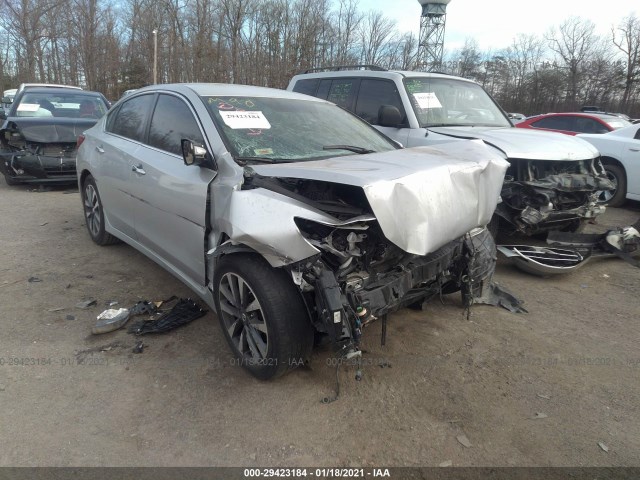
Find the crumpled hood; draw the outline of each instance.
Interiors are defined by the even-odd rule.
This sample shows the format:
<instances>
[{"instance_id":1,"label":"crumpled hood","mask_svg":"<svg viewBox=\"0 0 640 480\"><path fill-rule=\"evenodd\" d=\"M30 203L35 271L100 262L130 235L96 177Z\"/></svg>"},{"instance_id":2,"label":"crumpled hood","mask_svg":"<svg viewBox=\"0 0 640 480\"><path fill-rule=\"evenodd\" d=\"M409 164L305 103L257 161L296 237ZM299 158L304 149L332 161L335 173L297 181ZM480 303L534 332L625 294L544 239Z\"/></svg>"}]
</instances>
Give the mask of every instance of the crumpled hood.
<instances>
[{"instance_id":1,"label":"crumpled hood","mask_svg":"<svg viewBox=\"0 0 640 480\"><path fill-rule=\"evenodd\" d=\"M35 117L12 117L7 123L5 129L19 131L26 140L30 142L43 143L76 143L78 136L97 122L97 119L78 119L54 117L39 118Z\"/></svg>"},{"instance_id":2,"label":"crumpled hood","mask_svg":"<svg viewBox=\"0 0 640 480\"><path fill-rule=\"evenodd\" d=\"M509 159L548 160L556 160L560 161L593 159L599 155L598 150L586 141L565 134L510 127L499 128L491 127L433 127L428 130L439 134L461 138L474 139L480 139L503 151Z\"/></svg>"},{"instance_id":3,"label":"crumpled hood","mask_svg":"<svg viewBox=\"0 0 640 480\"><path fill-rule=\"evenodd\" d=\"M508 163L492 148L479 141L452 142L438 147L420 147L363 155L353 155L317 161L251 166L255 172L263 176L309 179L361 187L387 239L409 253L424 255L434 251L476 227L487 225L497 204Z\"/></svg>"}]
</instances>

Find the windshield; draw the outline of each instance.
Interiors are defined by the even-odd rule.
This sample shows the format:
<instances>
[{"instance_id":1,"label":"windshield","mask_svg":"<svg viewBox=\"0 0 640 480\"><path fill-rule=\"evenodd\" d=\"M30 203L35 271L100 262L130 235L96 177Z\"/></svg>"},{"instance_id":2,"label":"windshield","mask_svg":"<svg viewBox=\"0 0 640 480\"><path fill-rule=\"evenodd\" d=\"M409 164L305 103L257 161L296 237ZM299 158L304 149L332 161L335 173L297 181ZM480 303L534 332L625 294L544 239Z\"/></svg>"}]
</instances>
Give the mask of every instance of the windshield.
<instances>
[{"instance_id":1,"label":"windshield","mask_svg":"<svg viewBox=\"0 0 640 480\"><path fill-rule=\"evenodd\" d=\"M283 98L253 97L221 97L205 97L205 102L218 126L221 134L231 153L236 159L242 161L285 162L315 160L324 158L393 150L398 147L363 121L334 105L320 102Z\"/></svg>"},{"instance_id":2,"label":"windshield","mask_svg":"<svg viewBox=\"0 0 640 480\"><path fill-rule=\"evenodd\" d=\"M460 80L444 78L411 77L403 79L419 123L422 128L438 126L484 126L511 127L510 123L501 110L486 92L477 84Z\"/></svg>"},{"instance_id":3,"label":"windshield","mask_svg":"<svg viewBox=\"0 0 640 480\"><path fill-rule=\"evenodd\" d=\"M107 106L99 97L82 93L47 93L25 92L16 107L15 114L19 117L53 117L84 118L97 119L103 116L107 110Z\"/></svg>"},{"instance_id":4,"label":"windshield","mask_svg":"<svg viewBox=\"0 0 640 480\"><path fill-rule=\"evenodd\" d=\"M613 119L602 119L614 130L632 125L632 123L622 118L617 118Z\"/></svg>"}]
</instances>

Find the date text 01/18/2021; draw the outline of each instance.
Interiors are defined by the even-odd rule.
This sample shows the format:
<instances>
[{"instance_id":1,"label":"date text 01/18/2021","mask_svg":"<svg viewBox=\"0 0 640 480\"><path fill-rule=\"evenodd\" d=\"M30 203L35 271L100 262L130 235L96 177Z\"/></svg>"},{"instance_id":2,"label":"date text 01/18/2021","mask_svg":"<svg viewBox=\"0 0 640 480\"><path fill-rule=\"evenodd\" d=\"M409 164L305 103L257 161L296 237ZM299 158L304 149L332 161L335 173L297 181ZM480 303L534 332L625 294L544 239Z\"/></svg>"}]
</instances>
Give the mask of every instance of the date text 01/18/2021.
<instances>
[{"instance_id":1,"label":"date text 01/18/2021","mask_svg":"<svg viewBox=\"0 0 640 480\"><path fill-rule=\"evenodd\" d=\"M389 469L383 468L317 468L313 469L301 468L248 468L244 470L244 477L249 478L273 478L277 477L292 478L303 478L307 477L328 478L344 478L391 477Z\"/></svg>"}]
</instances>

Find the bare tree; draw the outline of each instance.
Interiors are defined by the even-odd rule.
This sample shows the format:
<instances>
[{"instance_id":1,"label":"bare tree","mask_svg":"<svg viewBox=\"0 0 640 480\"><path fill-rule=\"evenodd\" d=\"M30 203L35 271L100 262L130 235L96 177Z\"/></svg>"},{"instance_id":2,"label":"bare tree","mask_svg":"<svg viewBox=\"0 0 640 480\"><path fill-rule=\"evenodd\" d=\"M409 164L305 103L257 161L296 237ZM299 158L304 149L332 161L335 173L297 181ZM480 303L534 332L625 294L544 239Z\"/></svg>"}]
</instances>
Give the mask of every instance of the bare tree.
<instances>
[{"instance_id":1,"label":"bare tree","mask_svg":"<svg viewBox=\"0 0 640 480\"><path fill-rule=\"evenodd\" d=\"M380 11L370 11L364 18L360 25L359 32L361 47L361 61L365 64L379 64L383 62L384 57L388 54L389 48L396 38L394 34L396 28L395 21L385 16Z\"/></svg>"},{"instance_id":2,"label":"bare tree","mask_svg":"<svg viewBox=\"0 0 640 480\"><path fill-rule=\"evenodd\" d=\"M593 50L596 39L595 30L595 25L590 21L582 19L578 17L570 17L561 24L557 31L554 27L547 36L550 48L558 55L564 64L567 74L567 82L568 86L566 96L568 102L569 108L576 108L580 86L580 82L584 73L584 64L588 59Z\"/></svg>"},{"instance_id":3,"label":"bare tree","mask_svg":"<svg viewBox=\"0 0 640 480\"><path fill-rule=\"evenodd\" d=\"M612 40L614 45L625 55L624 90L621 102L622 108L626 108L636 82L640 76L640 21L633 13L623 19L617 30L619 37L616 34L616 29L612 29Z\"/></svg>"}]
</instances>

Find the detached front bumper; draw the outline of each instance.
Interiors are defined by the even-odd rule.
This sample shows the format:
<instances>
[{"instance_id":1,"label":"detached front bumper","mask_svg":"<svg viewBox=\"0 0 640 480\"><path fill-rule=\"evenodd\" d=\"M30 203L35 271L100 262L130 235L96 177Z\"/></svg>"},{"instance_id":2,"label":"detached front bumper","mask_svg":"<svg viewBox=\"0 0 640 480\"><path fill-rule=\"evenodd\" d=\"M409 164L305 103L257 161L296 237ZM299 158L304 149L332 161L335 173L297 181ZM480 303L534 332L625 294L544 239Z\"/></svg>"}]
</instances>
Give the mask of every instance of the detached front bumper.
<instances>
[{"instance_id":1,"label":"detached front bumper","mask_svg":"<svg viewBox=\"0 0 640 480\"><path fill-rule=\"evenodd\" d=\"M21 152L4 153L2 161L0 165L2 169L2 173L11 179L14 183L35 183L39 184L48 183L53 183L64 184L77 182L76 163L76 157L74 152L73 155L55 156L37 155Z\"/></svg>"}]
</instances>

